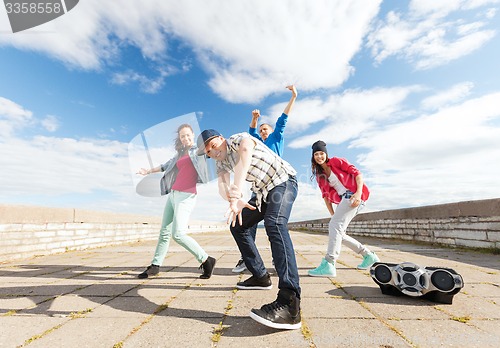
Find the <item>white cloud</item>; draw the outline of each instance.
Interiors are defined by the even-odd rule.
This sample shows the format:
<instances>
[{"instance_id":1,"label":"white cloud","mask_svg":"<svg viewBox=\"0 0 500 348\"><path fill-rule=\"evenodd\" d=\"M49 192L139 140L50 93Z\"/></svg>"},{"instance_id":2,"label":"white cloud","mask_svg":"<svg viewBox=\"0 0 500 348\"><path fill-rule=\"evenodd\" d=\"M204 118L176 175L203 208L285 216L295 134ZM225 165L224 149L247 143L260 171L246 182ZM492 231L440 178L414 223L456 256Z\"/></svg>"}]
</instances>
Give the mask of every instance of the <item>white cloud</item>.
<instances>
[{"instance_id":1,"label":"white cloud","mask_svg":"<svg viewBox=\"0 0 500 348\"><path fill-rule=\"evenodd\" d=\"M290 218L290 221L298 221L328 217L328 212L326 208L319 189L315 183L310 181L308 176L307 178L301 178L298 180L306 179L307 182L299 182L298 195L294 204ZM226 222L224 215L228 207L228 203L219 196L216 181L213 181L206 185L198 185L198 192L197 203L191 217L193 220ZM247 186L245 197L250 199L250 188Z\"/></svg>"},{"instance_id":2,"label":"white cloud","mask_svg":"<svg viewBox=\"0 0 500 348\"><path fill-rule=\"evenodd\" d=\"M6 142L0 142L0 165L8 170L1 173L0 201L12 203L64 207L68 207L126 213L161 216L165 201L164 197L148 198L137 195L134 188L133 177L128 161L127 144L116 141L93 139L77 139L37 136L28 140L12 137Z\"/></svg>"},{"instance_id":3,"label":"white cloud","mask_svg":"<svg viewBox=\"0 0 500 348\"><path fill-rule=\"evenodd\" d=\"M311 2L254 0L250 2L218 1L203 2L190 0L153 2L85 0L79 3L78 7L58 19L24 32L0 36L0 45L11 45L17 48L41 52L75 67L99 70L107 65L112 66L120 59L121 49L127 45L138 48L148 64L157 64L160 77L151 79L121 71L123 81L135 81L150 93L155 93L163 84L164 76L161 71L184 71L190 67L185 61L173 61L172 40L179 39L183 41L182 52L192 52L210 76L207 84L223 99L233 102L254 102L280 90L285 84L298 83L304 91L340 86L353 71L349 61L360 48L370 22L377 14L381 1L342 1L324 0ZM7 19L0 29L9 31ZM120 74L114 78L119 81Z\"/></svg>"},{"instance_id":4,"label":"white cloud","mask_svg":"<svg viewBox=\"0 0 500 348\"><path fill-rule=\"evenodd\" d=\"M197 202L191 216L191 220L206 221L226 222L225 214L229 204L219 195L218 191L217 180L214 180L209 183L204 185L198 185L197 190L198 194L197 198ZM244 191L249 193L249 190Z\"/></svg>"},{"instance_id":5,"label":"white cloud","mask_svg":"<svg viewBox=\"0 0 500 348\"><path fill-rule=\"evenodd\" d=\"M0 97L0 135L3 137L7 137L11 135L13 131L23 128L31 124L32 120L32 112L23 108L23 107L12 101L6 98Z\"/></svg>"},{"instance_id":6,"label":"white cloud","mask_svg":"<svg viewBox=\"0 0 500 348\"><path fill-rule=\"evenodd\" d=\"M45 119L41 120L41 123L44 128L48 131L51 132L55 132L59 127L60 126L59 121L57 117L53 115L48 115Z\"/></svg>"},{"instance_id":7,"label":"white cloud","mask_svg":"<svg viewBox=\"0 0 500 348\"><path fill-rule=\"evenodd\" d=\"M291 216L289 221L301 221L308 220L325 218L329 216L329 213L322 197L320 189L318 188L315 180L313 181L307 180L307 182L300 182L299 184L298 195L294 203Z\"/></svg>"},{"instance_id":8,"label":"white cloud","mask_svg":"<svg viewBox=\"0 0 500 348\"><path fill-rule=\"evenodd\" d=\"M213 91L229 102L254 102L268 95L282 92L284 101L265 110L263 121L274 123L289 99L285 85L296 82L301 94L289 119L287 145L293 148L309 147L319 137L331 144L345 143L364 152L356 158L373 193L367 207L375 206L379 209L499 196L500 189L491 179L492 173L499 173L499 93L494 93L466 101L474 85L470 82L458 84L425 99L420 104L424 111L411 108L406 102L410 93L421 92L423 87L416 85L390 88L352 89L329 95L331 88L339 86L353 73L352 58L359 50L370 23L378 12L381 1L264 1L240 2L218 1L203 2L195 1L107 1L85 0L65 16L29 31L10 35L0 35L0 44L43 53L72 67L110 72L111 81L118 84L137 84L146 93L156 93L166 84L168 75L189 71L193 59L201 62ZM0 165L10 170L1 174L0 201L5 197L29 200L35 195L49 201L54 197L72 197L72 207L161 215L164 200L136 196L127 159L127 144L101 139L75 139L41 136L25 139L15 137L20 129L41 124L49 131L55 131L60 124L56 116L37 121L32 112L10 100L0 97ZM367 43L378 63L392 56L408 60L418 69L426 69L447 63L472 52L485 45L497 32L490 26L497 9L483 8L499 1L432 1L412 1L409 13L389 12L383 21L378 22ZM302 183L291 220L325 217L327 213L317 186ZM222 220L226 207L213 184L201 186L198 203L192 216L197 220ZM152 76L131 70L121 58L123 48L139 50ZM0 31L9 32L7 16L0 10ZM322 94L314 96L306 92L322 89Z\"/></svg>"},{"instance_id":9,"label":"white cloud","mask_svg":"<svg viewBox=\"0 0 500 348\"><path fill-rule=\"evenodd\" d=\"M340 94L327 95L323 101L319 97L301 99L297 101L290 115L287 127L287 132L300 131L301 135L288 143L291 148L307 147L320 138L328 143L339 144L357 137L366 131L371 129L382 121L389 122L394 122L405 114L402 104L410 93L422 89L418 86L407 86L409 87L377 88L366 90L347 90ZM282 111L283 103L271 108L270 114L279 115L278 110ZM307 131L309 126L323 123L321 130ZM262 119L271 122L270 116Z\"/></svg>"},{"instance_id":10,"label":"white cloud","mask_svg":"<svg viewBox=\"0 0 500 348\"><path fill-rule=\"evenodd\" d=\"M187 38L195 41L205 65L212 74L209 84L215 91L225 99L234 102L255 102L267 95L280 90L287 84L294 83L301 86L304 91L338 86L348 78L352 71L349 61L359 49L369 23L377 13L380 2L375 1L368 3L360 1L345 2L339 1L326 1L306 3L300 1L288 2L274 2L271 8L269 2L256 1L239 4L237 11L232 4L218 9L212 8L204 8L209 13L198 18L200 25ZM208 40L202 32L210 23L210 18L217 17L216 11L233 14L223 19L224 25L212 25ZM176 17L180 22L183 16Z\"/></svg>"},{"instance_id":11,"label":"white cloud","mask_svg":"<svg viewBox=\"0 0 500 348\"><path fill-rule=\"evenodd\" d=\"M446 31L438 29L431 32L427 35L417 40L410 45L407 52L411 56L416 57L420 56L415 66L418 69L426 69L445 64L471 53L481 47L493 38L495 34L494 30L487 30L471 32L465 35L457 35L460 37L454 41L448 42L445 37Z\"/></svg>"},{"instance_id":12,"label":"white cloud","mask_svg":"<svg viewBox=\"0 0 500 348\"><path fill-rule=\"evenodd\" d=\"M14 196L18 194L46 194L50 196L56 194L79 193L88 193L94 190L119 190L124 186L129 186L131 182L129 171L123 164L127 164L126 147L121 143L114 141L104 141L95 139L81 140L66 138L38 136L27 141L13 138L6 142L0 143L0 152L2 156L2 166L10 169L3 174L3 184L7 186L2 190L3 195L9 193ZM119 168L122 173L117 173Z\"/></svg>"},{"instance_id":13,"label":"white cloud","mask_svg":"<svg viewBox=\"0 0 500 348\"><path fill-rule=\"evenodd\" d=\"M446 90L426 98L420 103L424 109L436 109L462 100L469 95L471 90L475 85L471 82L465 82L463 83L457 84Z\"/></svg>"},{"instance_id":14,"label":"white cloud","mask_svg":"<svg viewBox=\"0 0 500 348\"><path fill-rule=\"evenodd\" d=\"M129 71L118 73L112 74L111 82L118 85L123 85L135 82L139 84L141 90L146 93L153 94L159 92L163 88L167 74L160 74L160 76L151 79L143 75L133 71Z\"/></svg>"},{"instance_id":15,"label":"white cloud","mask_svg":"<svg viewBox=\"0 0 500 348\"><path fill-rule=\"evenodd\" d=\"M488 9L486 13L486 18L490 19L494 18L497 12L497 9L491 8L493 9Z\"/></svg>"},{"instance_id":16,"label":"white cloud","mask_svg":"<svg viewBox=\"0 0 500 348\"><path fill-rule=\"evenodd\" d=\"M429 16L441 18L447 16L451 12L458 10L464 1L462 0L443 0L439 1L425 0L412 0L409 5L410 12L417 17L422 17Z\"/></svg>"},{"instance_id":17,"label":"white cloud","mask_svg":"<svg viewBox=\"0 0 500 348\"><path fill-rule=\"evenodd\" d=\"M96 139L76 139L47 136L36 136L30 139L20 139L13 133L7 141L0 141L0 166L10 170L2 171L1 178L0 201L7 201L11 203L30 204L37 202L43 197L44 205L69 206L78 208L150 215L161 215L165 202L165 197L148 198L135 194L135 185L140 181L131 165L140 166L139 160L129 159L130 151L129 144L115 141ZM224 216L228 204L219 196L216 179L206 185L199 185L197 203L191 216L191 220L222 222L226 220ZM323 217L327 214L318 188L313 184L299 183L300 192L293 209L291 220L295 221ZM7 115L11 123L23 119L31 119L32 113L21 106L5 98L0 98L0 115ZM48 116L43 122L49 128L58 122L54 116ZM151 154L156 160L161 157L157 152ZM157 149L169 154L169 148ZM248 186L245 191L249 199L250 191Z\"/></svg>"},{"instance_id":18,"label":"white cloud","mask_svg":"<svg viewBox=\"0 0 500 348\"><path fill-rule=\"evenodd\" d=\"M500 170L500 163L495 159L500 158L500 128L497 123L500 119L499 93L494 93L466 101L459 105L443 109L431 115L424 115L413 120L386 127L360 139L356 144L369 150L358 159L371 186L373 194L371 200L381 210L393 207L415 206L419 204L432 204L498 197L500 193L500 185L488 179Z\"/></svg>"},{"instance_id":19,"label":"white cloud","mask_svg":"<svg viewBox=\"0 0 500 348\"><path fill-rule=\"evenodd\" d=\"M464 2L464 8L467 9L474 9L485 6L490 5L500 4L500 0L467 0L465 1Z\"/></svg>"},{"instance_id":20,"label":"white cloud","mask_svg":"<svg viewBox=\"0 0 500 348\"><path fill-rule=\"evenodd\" d=\"M141 166L149 167L143 158L129 158L130 152L129 144L117 141L88 138L84 139L65 138L50 136L19 137L16 132L9 132L7 137L0 137L0 167L9 169L0 173L0 201L12 203L53 205L58 207L67 206L86 209L150 215L162 215L166 197L147 198L135 194L135 185L141 180L135 173ZM54 131L58 126L57 117L50 115L39 122L32 116L32 112L6 98L0 97L0 126L4 129L11 130L28 124L40 122L47 130ZM200 193L197 206L192 215L192 219L207 221L222 221L228 205L219 197L216 184L212 183L197 187ZM164 157L172 156L172 149L164 147L151 149L151 155L156 165L163 162Z\"/></svg>"},{"instance_id":21,"label":"white cloud","mask_svg":"<svg viewBox=\"0 0 500 348\"><path fill-rule=\"evenodd\" d=\"M476 21L467 19L467 11L486 5L486 3L471 2L460 0L434 1L429 0L410 2L408 14L392 11L388 13L385 20L377 22L372 33L368 37L367 45L371 50L375 61L379 63L391 56L405 59L414 64L415 68L421 70L443 65L474 52L491 40L496 34L495 30L486 28L491 20L491 15L485 14L483 21ZM452 15L457 16L464 15L459 19L452 19Z\"/></svg>"},{"instance_id":22,"label":"white cloud","mask_svg":"<svg viewBox=\"0 0 500 348\"><path fill-rule=\"evenodd\" d=\"M129 196L134 190L127 157L127 145L116 141L62 138L38 135L28 139L22 138L17 134L19 130L35 124L40 124L47 130L51 132L56 130L59 123L57 117L50 115L42 120L38 120L34 117L32 112L8 99L0 97L0 124L1 128L0 147L0 167L9 169L1 172L1 178L0 201L15 201L26 204L39 199L30 200L30 197L46 197L45 201L49 201L54 197L62 197L69 196L73 197L100 196L96 192L108 192L112 197ZM109 202L107 197L104 210L118 210L123 200L117 198L116 203ZM86 206L79 206L86 208L100 207L100 202L94 200ZM80 203L76 202L76 208Z\"/></svg>"},{"instance_id":23,"label":"white cloud","mask_svg":"<svg viewBox=\"0 0 500 348\"><path fill-rule=\"evenodd\" d=\"M463 82L423 100L420 105L433 113L426 113L424 109L405 112L406 98L411 92L428 92L428 89L418 86L403 88L347 91L342 94L329 96L324 99L299 100L288 122L297 119L303 129L311 122L322 124L320 130L303 131L294 138L289 132L288 143L291 148L308 148L314 140L323 139L329 144L346 143L360 152L357 158L347 158L360 168L372 194L366 208L369 212L374 206L378 210L499 197L500 185L491 181L491 175L500 172L500 163L496 159L500 157L500 93L493 93L474 98L467 99L473 86L471 82ZM312 185L309 190L302 190L296 204L314 215L319 208L320 217L328 216L318 205L313 209L305 208L316 201L314 191L318 189ZM310 121L306 121L311 103L315 106Z\"/></svg>"},{"instance_id":24,"label":"white cloud","mask_svg":"<svg viewBox=\"0 0 500 348\"><path fill-rule=\"evenodd\" d=\"M366 209L384 209L497 197L500 193L500 185L491 180L492 174L500 172L500 163L495 159L500 158L500 107L498 103L500 93L493 93L465 101L459 104L411 119L397 117L391 125L381 126L389 116L400 111L402 102L412 88L353 91L331 97L345 116L349 115L353 105L361 105L359 101L372 98L382 101L380 105L368 102L369 109L374 110L375 118L360 110L361 118L352 127L359 131L352 133L352 144L365 151L356 159L349 159L358 164L372 193ZM1 173L0 200L12 202L12 197L25 204L43 197L44 202L59 201L65 197L71 197L71 207L152 215L161 215L165 198L145 198L135 194L128 157L127 144L116 141L92 139L75 139L41 136L26 140L12 134L8 140L0 142L0 166L10 169ZM299 193L291 217L292 221L326 217L328 215L316 184L307 178L300 178ZM199 187L198 201L192 216L193 220L223 221L227 205L218 195L216 186L214 182ZM17 122L19 117L31 119L31 112L3 97L1 115L9 115L9 122ZM389 103L383 95L400 95ZM337 119L326 119L333 125L337 125ZM361 128L370 120L369 130ZM360 98L356 104L352 99Z\"/></svg>"}]
</instances>

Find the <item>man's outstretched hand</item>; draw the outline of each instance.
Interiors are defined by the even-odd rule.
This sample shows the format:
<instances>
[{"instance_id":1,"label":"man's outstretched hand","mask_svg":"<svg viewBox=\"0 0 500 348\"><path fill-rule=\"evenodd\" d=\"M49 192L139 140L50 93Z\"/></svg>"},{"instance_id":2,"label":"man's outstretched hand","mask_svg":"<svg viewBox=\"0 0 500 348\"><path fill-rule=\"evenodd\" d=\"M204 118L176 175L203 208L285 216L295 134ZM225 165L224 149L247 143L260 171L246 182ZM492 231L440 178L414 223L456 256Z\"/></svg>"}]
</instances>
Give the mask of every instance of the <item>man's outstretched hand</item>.
<instances>
[{"instance_id":1,"label":"man's outstretched hand","mask_svg":"<svg viewBox=\"0 0 500 348\"><path fill-rule=\"evenodd\" d=\"M231 226L234 227L236 223L236 218L238 218L238 221L241 227L243 221L242 220L242 212L243 208L247 208L253 210L257 209L255 208L257 207L253 206L241 198L237 199L236 198L232 198L229 202L229 207L225 214L225 217L227 217L227 221L228 225L231 221Z\"/></svg>"}]
</instances>

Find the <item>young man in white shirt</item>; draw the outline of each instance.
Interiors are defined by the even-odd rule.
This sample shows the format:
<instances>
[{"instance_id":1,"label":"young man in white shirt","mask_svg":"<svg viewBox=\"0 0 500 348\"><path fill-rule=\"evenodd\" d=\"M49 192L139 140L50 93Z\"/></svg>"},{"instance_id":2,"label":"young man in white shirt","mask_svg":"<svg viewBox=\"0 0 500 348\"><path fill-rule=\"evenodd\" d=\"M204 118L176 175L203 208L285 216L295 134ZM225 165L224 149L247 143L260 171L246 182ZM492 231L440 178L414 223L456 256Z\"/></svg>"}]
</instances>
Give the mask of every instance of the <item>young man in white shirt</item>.
<instances>
[{"instance_id":1,"label":"young man in white shirt","mask_svg":"<svg viewBox=\"0 0 500 348\"><path fill-rule=\"evenodd\" d=\"M281 329L297 329L301 327L300 304L300 290L298 270L293 245L287 226L292 207L297 196L298 188L295 169L260 141L246 133L236 134L226 139L217 130L207 129L202 132L198 138L198 154L205 154L216 161L219 193L229 204L227 212L228 220L231 224L230 230L238 246L246 265L252 276L245 281L237 283L238 289L272 289L272 283L250 231L253 226L263 220L266 232L270 240L272 255L279 279L277 299L272 303L264 305L259 309L252 309L250 314L251 318L266 326ZM242 191L245 181L250 181L254 194L248 203L243 198ZM234 172L233 183L230 182L230 172Z\"/></svg>"}]
</instances>

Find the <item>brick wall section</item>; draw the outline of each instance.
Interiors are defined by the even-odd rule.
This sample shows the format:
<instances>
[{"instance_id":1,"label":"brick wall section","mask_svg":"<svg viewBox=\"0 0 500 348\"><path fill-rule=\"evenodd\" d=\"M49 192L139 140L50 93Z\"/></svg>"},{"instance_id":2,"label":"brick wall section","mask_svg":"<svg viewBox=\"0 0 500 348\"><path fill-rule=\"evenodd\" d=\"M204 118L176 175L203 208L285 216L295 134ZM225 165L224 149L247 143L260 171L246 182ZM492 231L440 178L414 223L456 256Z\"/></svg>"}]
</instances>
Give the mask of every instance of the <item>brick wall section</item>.
<instances>
[{"instance_id":1,"label":"brick wall section","mask_svg":"<svg viewBox=\"0 0 500 348\"><path fill-rule=\"evenodd\" d=\"M0 262L53 253L145 240L155 240L158 236L161 221L160 217L109 213L67 208L45 208L41 207L0 205ZM391 210L360 214L351 223L348 228L348 233L354 236L366 236L435 243L448 245L500 249L500 199L491 199L395 210ZM306 229L327 233L329 218L289 223L290 229ZM197 223L190 226L191 233L229 229L225 224L209 224Z\"/></svg>"},{"instance_id":2,"label":"brick wall section","mask_svg":"<svg viewBox=\"0 0 500 348\"><path fill-rule=\"evenodd\" d=\"M0 205L0 262L72 250L79 250L94 247L133 242L144 240L157 240L161 222L161 217L109 213L67 208L51 208L27 206L20 206ZM219 230L227 230L227 224L202 224L198 223L188 226L191 233Z\"/></svg>"},{"instance_id":3,"label":"brick wall section","mask_svg":"<svg viewBox=\"0 0 500 348\"><path fill-rule=\"evenodd\" d=\"M403 209L360 214L353 219L346 232L353 236L367 236L381 238L388 238L442 244L442 245L500 249L500 199L491 199L487 200L472 201ZM303 229L328 233L328 223L330 218L289 223L289 229Z\"/></svg>"}]
</instances>

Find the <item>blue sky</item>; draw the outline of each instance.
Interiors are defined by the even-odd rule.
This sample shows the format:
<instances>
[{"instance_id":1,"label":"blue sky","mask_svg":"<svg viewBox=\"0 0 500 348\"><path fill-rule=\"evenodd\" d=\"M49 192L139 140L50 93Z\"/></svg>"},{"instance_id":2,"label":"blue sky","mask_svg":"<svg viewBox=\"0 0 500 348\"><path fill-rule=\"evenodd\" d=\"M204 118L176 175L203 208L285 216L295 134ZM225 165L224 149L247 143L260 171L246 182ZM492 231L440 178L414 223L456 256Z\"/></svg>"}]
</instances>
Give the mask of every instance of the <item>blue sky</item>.
<instances>
[{"instance_id":1,"label":"blue sky","mask_svg":"<svg viewBox=\"0 0 500 348\"><path fill-rule=\"evenodd\" d=\"M0 7L0 198L0 203L77 208L154 215L161 214L165 198L147 198L135 194L135 178L128 159L128 143L143 130L185 114L196 113L200 129L216 128L225 136L247 130L253 108L260 108L264 120L273 124L290 98L286 85L294 82L300 92L287 124L284 158L299 171L300 192L290 219L294 221L328 216L318 188L310 179L310 145L319 138L327 142L330 155L344 157L360 168L372 193L365 211L371 211L500 197L500 146L500 82L497 64L500 60L499 16L500 0L336 1L126 1L84 0L65 15L43 25L13 34L4 7ZM213 183L200 188L193 220L222 220L225 208ZM165 147L171 146L175 129L165 136Z\"/></svg>"}]
</instances>

